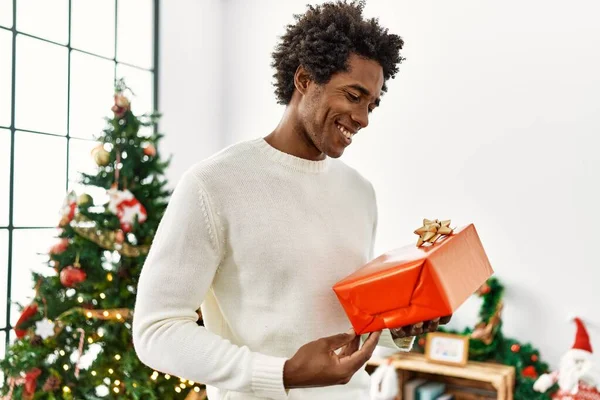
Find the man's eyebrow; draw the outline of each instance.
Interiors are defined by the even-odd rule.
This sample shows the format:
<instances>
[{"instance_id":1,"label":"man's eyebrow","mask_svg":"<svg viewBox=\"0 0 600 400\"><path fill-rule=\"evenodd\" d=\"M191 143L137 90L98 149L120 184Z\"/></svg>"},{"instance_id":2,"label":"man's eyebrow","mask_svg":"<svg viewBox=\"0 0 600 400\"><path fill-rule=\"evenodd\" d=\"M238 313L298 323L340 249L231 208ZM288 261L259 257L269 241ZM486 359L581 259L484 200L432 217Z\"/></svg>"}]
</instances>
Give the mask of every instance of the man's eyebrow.
<instances>
[{"instance_id":1,"label":"man's eyebrow","mask_svg":"<svg viewBox=\"0 0 600 400\"><path fill-rule=\"evenodd\" d=\"M369 97L371 96L371 94L369 90L363 86L359 84L352 84L348 86L348 87L352 88L358 91L362 94ZM374 101L375 105L379 107L380 99L378 96Z\"/></svg>"}]
</instances>

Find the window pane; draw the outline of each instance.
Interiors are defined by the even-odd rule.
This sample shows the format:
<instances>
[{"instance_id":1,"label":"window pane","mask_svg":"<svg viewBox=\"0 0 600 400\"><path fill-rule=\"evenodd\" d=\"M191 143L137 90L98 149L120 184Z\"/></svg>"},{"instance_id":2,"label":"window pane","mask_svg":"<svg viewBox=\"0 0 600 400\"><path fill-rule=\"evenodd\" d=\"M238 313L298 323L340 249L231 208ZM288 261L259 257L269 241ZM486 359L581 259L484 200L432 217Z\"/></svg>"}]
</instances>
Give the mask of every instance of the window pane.
<instances>
[{"instance_id":1,"label":"window pane","mask_svg":"<svg viewBox=\"0 0 600 400\"><path fill-rule=\"evenodd\" d=\"M57 226L60 219L59 211L66 194L66 138L23 132L16 132L15 141L15 177L14 200L14 226Z\"/></svg>"},{"instance_id":2,"label":"window pane","mask_svg":"<svg viewBox=\"0 0 600 400\"><path fill-rule=\"evenodd\" d=\"M6 338L6 334L4 331L0 331L0 359L4 359L5 355L6 346L5 343ZM4 374L1 370L0 373L0 388L3 387L4 383Z\"/></svg>"},{"instance_id":3,"label":"window pane","mask_svg":"<svg viewBox=\"0 0 600 400\"><path fill-rule=\"evenodd\" d=\"M13 24L13 0L0 0L0 25L11 28Z\"/></svg>"},{"instance_id":4,"label":"window pane","mask_svg":"<svg viewBox=\"0 0 600 400\"><path fill-rule=\"evenodd\" d=\"M105 124L104 117L111 117L111 108L113 104L114 82L114 62L106 60L79 52L73 51L71 57L71 81L70 122L69 130L71 136L86 138L92 138L101 134Z\"/></svg>"},{"instance_id":5,"label":"window pane","mask_svg":"<svg viewBox=\"0 0 600 400\"><path fill-rule=\"evenodd\" d=\"M0 30L0 54L2 55L0 58L0 126L10 127L11 111L11 107L12 57L12 34L10 31Z\"/></svg>"},{"instance_id":6,"label":"window pane","mask_svg":"<svg viewBox=\"0 0 600 400\"><path fill-rule=\"evenodd\" d=\"M7 289L8 263L8 230L4 229L0 229L0 328L6 327L6 311ZM0 341L0 349L4 347L4 343Z\"/></svg>"},{"instance_id":7,"label":"window pane","mask_svg":"<svg viewBox=\"0 0 600 400\"><path fill-rule=\"evenodd\" d=\"M129 93L127 94L131 101L132 110L136 115L153 112L153 93L152 89L153 85L153 73L128 66L119 64L117 66L117 78L124 78L126 85L135 93L135 97Z\"/></svg>"},{"instance_id":8,"label":"window pane","mask_svg":"<svg viewBox=\"0 0 600 400\"><path fill-rule=\"evenodd\" d=\"M8 226L9 202L10 156L10 131L5 129L0 129L0 227L4 226Z\"/></svg>"},{"instance_id":9,"label":"window pane","mask_svg":"<svg viewBox=\"0 0 600 400\"><path fill-rule=\"evenodd\" d=\"M117 25L117 60L148 69L152 68L153 60L153 0L128 0L118 2Z\"/></svg>"},{"instance_id":10,"label":"window pane","mask_svg":"<svg viewBox=\"0 0 600 400\"><path fill-rule=\"evenodd\" d=\"M17 35L16 86L16 128L60 134L65 134L66 130L67 108L67 52L66 48L23 36Z\"/></svg>"},{"instance_id":11,"label":"window pane","mask_svg":"<svg viewBox=\"0 0 600 400\"><path fill-rule=\"evenodd\" d=\"M93 197L95 204L103 204L109 200L105 189L94 186L87 186L79 183L80 173L83 172L90 174L96 174L98 167L91 155L91 150L98 145L98 142L85 140L72 139L69 144L70 148L69 157L69 190L75 190L78 195L86 193Z\"/></svg>"},{"instance_id":12,"label":"window pane","mask_svg":"<svg viewBox=\"0 0 600 400\"><path fill-rule=\"evenodd\" d=\"M71 45L75 48L112 58L114 57L115 39L115 2L104 0L72 0L72 18Z\"/></svg>"},{"instance_id":13,"label":"window pane","mask_svg":"<svg viewBox=\"0 0 600 400\"><path fill-rule=\"evenodd\" d=\"M19 0L17 3L17 27L20 32L24 32L56 42L66 44L68 37L68 0Z\"/></svg>"},{"instance_id":14,"label":"window pane","mask_svg":"<svg viewBox=\"0 0 600 400\"><path fill-rule=\"evenodd\" d=\"M11 325L14 325L18 319L20 314L17 302L25 306L31 302L35 293L32 271L38 272L47 276L54 275L55 271L45 263L48 259L48 252L50 247L59 241L57 229L15 229L13 232L13 257L11 287L11 299L12 303L11 310Z\"/></svg>"}]
</instances>

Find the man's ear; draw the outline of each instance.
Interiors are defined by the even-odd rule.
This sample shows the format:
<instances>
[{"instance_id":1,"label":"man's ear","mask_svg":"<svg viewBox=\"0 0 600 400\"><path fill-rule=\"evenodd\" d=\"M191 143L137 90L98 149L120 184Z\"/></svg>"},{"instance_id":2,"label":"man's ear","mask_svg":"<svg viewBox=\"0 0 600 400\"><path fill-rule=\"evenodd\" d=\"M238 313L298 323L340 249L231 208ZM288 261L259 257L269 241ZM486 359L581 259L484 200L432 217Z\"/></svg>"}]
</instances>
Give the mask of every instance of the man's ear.
<instances>
[{"instance_id":1,"label":"man's ear","mask_svg":"<svg viewBox=\"0 0 600 400\"><path fill-rule=\"evenodd\" d=\"M294 75L294 84L297 91L304 95L306 92L310 83L311 83L311 79L310 75L306 69L301 65L297 69Z\"/></svg>"}]
</instances>

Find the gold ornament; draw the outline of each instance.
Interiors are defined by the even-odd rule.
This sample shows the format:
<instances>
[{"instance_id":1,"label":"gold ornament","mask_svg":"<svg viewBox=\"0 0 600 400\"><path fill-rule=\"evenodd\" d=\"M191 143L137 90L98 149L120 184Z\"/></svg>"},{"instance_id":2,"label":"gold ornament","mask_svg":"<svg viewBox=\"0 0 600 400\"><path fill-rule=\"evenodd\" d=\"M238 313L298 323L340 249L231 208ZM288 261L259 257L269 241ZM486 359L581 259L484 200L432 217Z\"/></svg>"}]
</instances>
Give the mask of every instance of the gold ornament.
<instances>
[{"instance_id":1,"label":"gold ornament","mask_svg":"<svg viewBox=\"0 0 600 400\"><path fill-rule=\"evenodd\" d=\"M72 224L73 229L81 236L95 243L106 250L117 250L121 255L129 257L135 257L147 255L150 246L146 245L134 246L126 242L120 243L118 242L119 230L112 231L106 230L98 230L94 221L80 214L76 215Z\"/></svg>"},{"instance_id":2,"label":"gold ornament","mask_svg":"<svg viewBox=\"0 0 600 400\"><path fill-rule=\"evenodd\" d=\"M91 154L94 159L94 160L98 166L105 166L109 164L110 160L110 153L104 149L103 145L101 144L100 144L94 148L91 152Z\"/></svg>"},{"instance_id":3,"label":"gold ornament","mask_svg":"<svg viewBox=\"0 0 600 400\"><path fill-rule=\"evenodd\" d=\"M77 205L80 206L93 205L93 199L89 194L85 194L85 193L79 196L77 200Z\"/></svg>"},{"instance_id":4,"label":"gold ornament","mask_svg":"<svg viewBox=\"0 0 600 400\"><path fill-rule=\"evenodd\" d=\"M432 244L439 239L442 235L448 235L452 234L453 230L450 226L451 220L433 220L423 219L423 226L414 231L415 234L420 235L417 243L417 247L421 247L424 243L428 243Z\"/></svg>"}]
</instances>

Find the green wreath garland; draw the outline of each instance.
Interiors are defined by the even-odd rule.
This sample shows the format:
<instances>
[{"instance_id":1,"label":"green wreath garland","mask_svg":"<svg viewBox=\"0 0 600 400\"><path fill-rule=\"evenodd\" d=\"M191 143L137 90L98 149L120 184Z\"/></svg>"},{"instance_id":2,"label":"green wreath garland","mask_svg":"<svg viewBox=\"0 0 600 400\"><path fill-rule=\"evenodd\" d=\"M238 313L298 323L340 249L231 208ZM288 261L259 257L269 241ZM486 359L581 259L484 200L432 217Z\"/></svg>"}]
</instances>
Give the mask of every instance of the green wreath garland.
<instances>
[{"instance_id":1,"label":"green wreath garland","mask_svg":"<svg viewBox=\"0 0 600 400\"><path fill-rule=\"evenodd\" d=\"M549 400L558 387L555 385L543 394L533 390L533 384L541 374L549 372L549 366L541 358L538 350L529 343L522 344L515 339L503 336L501 313L503 306L502 298L504 293L504 287L495 276L482 285L476 293L483 300L479 313L479 321L474 328L466 328L461 332L440 327L438 331L469 336L469 360L495 362L515 367L516 376L514 398L516 400ZM423 353L426 340L426 334L418 336L413 349L414 352Z\"/></svg>"}]
</instances>

